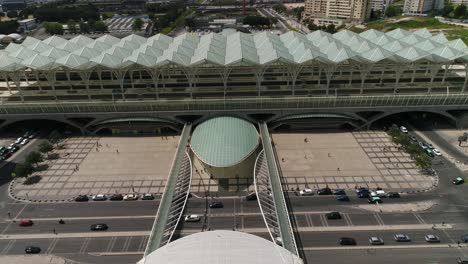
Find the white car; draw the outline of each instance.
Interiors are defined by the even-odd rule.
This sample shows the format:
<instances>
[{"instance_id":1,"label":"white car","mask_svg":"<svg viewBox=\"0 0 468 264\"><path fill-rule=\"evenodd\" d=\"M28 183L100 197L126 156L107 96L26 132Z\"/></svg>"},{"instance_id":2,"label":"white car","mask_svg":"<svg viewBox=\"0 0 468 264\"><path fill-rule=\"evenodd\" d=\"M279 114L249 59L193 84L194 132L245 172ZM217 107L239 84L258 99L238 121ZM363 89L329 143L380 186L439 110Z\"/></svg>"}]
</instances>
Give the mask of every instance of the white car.
<instances>
[{"instance_id":1,"label":"white car","mask_svg":"<svg viewBox=\"0 0 468 264\"><path fill-rule=\"evenodd\" d=\"M408 133L408 131L406 127L402 126L400 126L400 131L403 133Z\"/></svg>"},{"instance_id":2,"label":"white car","mask_svg":"<svg viewBox=\"0 0 468 264\"><path fill-rule=\"evenodd\" d=\"M440 151L439 150L434 148L432 151L436 156L441 156L442 155Z\"/></svg>"},{"instance_id":3,"label":"white car","mask_svg":"<svg viewBox=\"0 0 468 264\"><path fill-rule=\"evenodd\" d=\"M185 216L185 222L199 222L201 219L199 215L189 215Z\"/></svg>"},{"instance_id":4,"label":"white car","mask_svg":"<svg viewBox=\"0 0 468 264\"><path fill-rule=\"evenodd\" d=\"M376 190L378 191L371 192L371 194L370 195L374 197L376 196L379 197L386 197L387 195L385 191L381 190Z\"/></svg>"},{"instance_id":5,"label":"white car","mask_svg":"<svg viewBox=\"0 0 468 264\"><path fill-rule=\"evenodd\" d=\"M15 144L19 144L23 141L23 137L20 137L16 139Z\"/></svg>"},{"instance_id":6,"label":"white car","mask_svg":"<svg viewBox=\"0 0 468 264\"><path fill-rule=\"evenodd\" d=\"M107 197L103 194L99 194L92 196L92 200L95 201L103 201L107 200Z\"/></svg>"},{"instance_id":7,"label":"white car","mask_svg":"<svg viewBox=\"0 0 468 264\"><path fill-rule=\"evenodd\" d=\"M7 149L10 150L16 146L16 143L11 143L8 147Z\"/></svg>"},{"instance_id":8,"label":"white car","mask_svg":"<svg viewBox=\"0 0 468 264\"><path fill-rule=\"evenodd\" d=\"M436 236L431 234L429 234L425 236L425 241L429 243L439 243L440 241L439 237Z\"/></svg>"},{"instance_id":9,"label":"white car","mask_svg":"<svg viewBox=\"0 0 468 264\"><path fill-rule=\"evenodd\" d=\"M369 239L369 243L372 245L384 245L384 242L382 238L376 237L372 237Z\"/></svg>"},{"instance_id":10,"label":"white car","mask_svg":"<svg viewBox=\"0 0 468 264\"><path fill-rule=\"evenodd\" d=\"M29 143L29 139L26 138L22 140L20 144L21 145L27 145L25 144Z\"/></svg>"},{"instance_id":11,"label":"white car","mask_svg":"<svg viewBox=\"0 0 468 264\"><path fill-rule=\"evenodd\" d=\"M139 197L135 194L128 194L124 196L123 200L126 201L131 201L139 199L137 198Z\"/></svg>"},{"instance_id":12,"label":"white car","mask_svg":"<svg viewBox=\"0 0 468 264\"><path fill-rule=\"evenodd\" d=\"M311 195L315 194L314 193L312 189L303 189L305 190L301 190L300 193L301 196Z\"/></svg>"}]
</instances>

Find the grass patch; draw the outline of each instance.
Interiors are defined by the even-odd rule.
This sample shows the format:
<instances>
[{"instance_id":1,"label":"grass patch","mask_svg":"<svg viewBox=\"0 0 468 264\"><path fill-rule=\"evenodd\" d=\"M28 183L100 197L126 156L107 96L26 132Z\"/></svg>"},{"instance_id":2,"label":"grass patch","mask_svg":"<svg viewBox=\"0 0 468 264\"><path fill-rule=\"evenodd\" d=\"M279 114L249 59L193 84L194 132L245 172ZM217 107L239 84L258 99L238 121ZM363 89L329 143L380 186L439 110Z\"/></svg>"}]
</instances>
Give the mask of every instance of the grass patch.
<instances>
[{"instance_id":1,"label":"grass patch","mask_svg":"<svg viewBox=\"0 0 468 264\"><path fill-rule=\"evenodd\" d=\"M437 29L456 28L457 26L446 24L441 22L434 18L430 17L400 17L396 18L388 19L374 21L367 24L367 27L372 29L389 31L397 28L408 29L426 28L431 29Z\"/></svg>"}]
</instances>

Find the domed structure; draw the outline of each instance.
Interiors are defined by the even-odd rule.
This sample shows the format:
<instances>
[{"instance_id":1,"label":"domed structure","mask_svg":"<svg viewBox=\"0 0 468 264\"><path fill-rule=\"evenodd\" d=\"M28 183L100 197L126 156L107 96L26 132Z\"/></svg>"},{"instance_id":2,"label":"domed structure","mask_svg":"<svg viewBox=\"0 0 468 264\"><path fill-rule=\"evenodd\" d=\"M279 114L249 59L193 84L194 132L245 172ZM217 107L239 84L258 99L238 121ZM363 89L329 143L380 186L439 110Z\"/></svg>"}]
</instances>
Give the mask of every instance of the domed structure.
<instances>
[{"instance_id":1,"label":"domed structure","mask_svg":"<svg viewBox=\"0 0 468 264\"><path fill-rule=\"evenodd\" d=\"M201 170L209 175L211 179L253 178L253 171L256 155L258 151L260 143L260 138L255 126L251 123L239 118L223 116L210 119L198 125L193 132L191 139L191 149L195 157L194 162L196 169Z\"/></svg>"},{"instance_id":2,"label":"domed structure","mask_svg":"<svg viewBox=\"0 0 468 264\"><path fill-rule=\"evenodd\" d=\"M222 230L217 231L212 231L196 233L179 239L164 246L147 255L145 259L141 260L138 264L157 264L161 263L170 264L240 264L303 264L302 260L297 256L270 241L257 236L241 232Z\"/></svg>"}]
</instances>

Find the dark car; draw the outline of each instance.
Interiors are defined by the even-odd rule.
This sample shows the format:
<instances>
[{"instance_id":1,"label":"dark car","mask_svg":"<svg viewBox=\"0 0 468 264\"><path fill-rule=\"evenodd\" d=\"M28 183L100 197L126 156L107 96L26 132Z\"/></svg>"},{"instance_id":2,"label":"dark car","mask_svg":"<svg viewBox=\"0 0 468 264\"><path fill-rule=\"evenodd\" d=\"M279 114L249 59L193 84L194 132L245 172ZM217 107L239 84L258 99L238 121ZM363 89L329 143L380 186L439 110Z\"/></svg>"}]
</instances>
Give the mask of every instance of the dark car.
<instances>
[{"instance_id":1,"label":"dark car","mask_svg":"<svg viewBox=\"0 0 468 264\"><path fill-rule=\"evenodd\" d=\"M332 191L333 195L346 195L346 193L344 189L335 189Z\"/></svg>"},{"instance_id":2,"label":"dark car","mask_svg":"<svg viewBox=\"0 0 468 264\"><path fill-rule=\"evenodd\" d=\"M468 258L464 258L460 257L457 259L457 263L460 264L468 264Z\"/></svg>"},{"instance_id":3,"label":"dark car","mask_svg":"<svg viewBox=\"0 0 468 264\"><path fill-rule=\"evenodd\" d=\"M94 224L90 226L90 230L95 231L103 231L108 229L108 228L107 224L101 223L99 224Z\"/></svg>"},{"instance_id":4,"label":"dark car","mask_svg":"<svg viewBox=\"0 0 468 264\"><path fill-rule=\"evenodd\" d=\"M0 156L1 161L2 160L6 160L13 155L11 154L13 153L7 152L6 152Z\"/></svg>"},{"instance_id":5,"label":"dark car","mask_svg":"<svg viewBox=\"0 0 468 264\"><path fill-rule=\"evenodd\" d=\"M109 200L114 201L119 201L123 200L123 195L121 194L114 194L110 196Z\"/></svg>"},{"instance_id":6,"label":"dark car","mask_svg":"<svg viewBox=\"0 0 468 264\"><path fill-rule=\"evenodd\" d=\"M37 254L41 252L41 248L36 246L29 246L25 248L25 253L28 254Z\"/></svg>"},{"instance_id":7,"label":"dark car","mask_svg":"<svg viewBox=\"0 0 468 264\"><path fill-rule=\"evenodd\" d=\"M461 236L461 241L464 241L462 242L467 243L468 241L468 234Z\"/></svg>"},{"instance_id":8,"label":"dark car","mask_svg":"<svg viewBox=\"0 0 468 264\"><path fill-rule=\"evenodd\" d=\"M331 195L332 193L331 189L329 188L321 188L323 189L319 189L317 192L318 195Z\"/></svg>"},{"instance_id":9,"label":"dark car","mask_svg":"<svg viewBox=\"0 0 468 264\"><path fill-rule=\"evenodd\" d=\"M458 177L452 180L452 184L457 185L462 184L464 183L464 179L460 177Z\"/></svg>"},{"instance_id":10,"label":"dark car","mask_svg":"<svg viewBox=\"0 0 468 264\"><path fill-rule=\"evenodd\" d=\"M368 188L364 187L358 187L360 188L355 189L356 193L365 192L370 192Z\"/></svg>"},{"instance_id":11,"label":"dark car","mask_svg":"<svg viewBox=\"0 0 468 264\"><path fill-rule=\"evenodd\" d=\"M360 198L369 198L370 196L370 192L367 190L363 191L365 190L362 191L357 193L357 197Z\"/></svg>"},{"instance_id":12,"label":"dark car","mask_svg":"<svg viewBox=\"0 0 468 264\"><path fill-rule=\"evenodd\" d=\"M87 195L79 195L73 199L78 202L88 201L89 199Z\"/></svg>"},{"instance_id":13,"label":"dark car","mask_svg":"<svg viewBox=\"0 0 468 264\"><path fill-rule=\"evenodd\" d=\"M16 145L12 147L12 148L8 151L12 154L18 151L20 148L18 145Z\"/></svg>"},{"instance_id":14,"label":"dark car","mask_svg":"<svg viewBox=\"0 0 468 264\"><path fill-rule=\"evenodd\" d=\"M387 195L388 198L400 198L400 194L397 192L388 192Z\"/></svg>"},{"instance_id":15,"label":"dark car","mask_svg":"<svg viewBox=\"0 0 468 264\"><path fill-rule=\"evenodd\" d=\"M210 208L223 208L224 206L222 202L220 201L213 201L215 202L211 202L209 205Z\"/></svg>"},{"instance_id":16,"label":"dark car","mask_svg":"<svg viewBox=\"0 0 468 264\"><path fill-rule=\"evenodd\" d=\"M340 213L335 211L336 212L332 212L328 213L325 215L327 219L341 219L341 215Z\"/></svg>"},{"instance_id":17,"label":"dark car","mask_svg":"<svg viewBox=\"0 0 468 264\"><path fill-rule=\"evenodd\" d=\"M335 198L339 201L350 201L350 198L346 195L340 195Z\"/></svg>"},{"instance_id":18,"label":"dark car","mask_svg":"<svg viewBox=\"0 0 468 264\"><path fill-rule=\"evenodd\" d=\"M347 237L343 237L339 239L339 244L342 245L355 245L357 244L355 239Z\"/></svg>"},{"instance_id":19,"label":"dark car","mask_svg":"<svg viewBox=\"0 0 468 264\"><path fill-rule=\"evenodd\" d=\"M252 201L257 200L257 196L255 192L253 192L251 193L246 196L246 200L248 201Z\"/></svg>"},{"instance_id":20,"label":"dark car","mask_svg":"<svg viewBox=\"0 0 468 264\"><path fill-rule=\"evenodd\" d=\"M411 240L409 236L405 234L395 234L394 237L395 241L400 242L410 242Z\"/></svg>"}]
</instances>

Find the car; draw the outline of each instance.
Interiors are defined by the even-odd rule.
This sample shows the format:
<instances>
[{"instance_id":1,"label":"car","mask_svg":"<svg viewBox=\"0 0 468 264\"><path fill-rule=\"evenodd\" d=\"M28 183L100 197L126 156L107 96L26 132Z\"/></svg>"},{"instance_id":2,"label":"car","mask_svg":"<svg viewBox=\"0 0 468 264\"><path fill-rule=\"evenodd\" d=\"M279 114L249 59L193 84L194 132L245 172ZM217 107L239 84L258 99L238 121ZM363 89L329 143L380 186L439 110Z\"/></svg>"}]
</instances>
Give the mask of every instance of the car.
<instances>
[{"instance_id":1,"label":"car","mask_svg":"<svg viewBox=\"0 0 468 264\"><path fill-rule=\"evenodd\" d=\"M119 201L123 200L123 195L121 194L114 194L110 196L109 199L109 200L114 201Z\"/></svg>"},{"instance_id":2,"label":"car","mask_svg":"<svg viewBox=\"0 0 468 264\"><path fill-rule=\"evenodd\" d=\"M7 152L3 154L0 156L1 161L2 160L6 160L13 155L9 152Z\"/></svg>"},{"instance_id":3,"label":"car","mask_svg":"<svg viewBox=\"0 0 468 264\"><path fill-rule=\"evenodd\" d=\"M317 194L320 195L331 195L332 193L331 189L327 187L325 188L324 188L317 190Z\"/></svg>"},{"instance_id":4,"label":"car","mask_svg":"<svg viewBox=\"0 0 468 264\"><path fill-rule=\"evenodd\" d=\"M464 183L464 179L460 177L458 177L452 180L452 184L457 185L463 184Z\"/></svg>"},{"instance_id":5,"label":"car","mask_svg":"<svg viewBox=\"0 0 468 264\"><path fill-rule=\"evenodd\" d=\"M97 223L99 224L94 224L90 226L90 230L93 231L104 231L108 229L108 228L107 224L101 223Z\"/></svg>"},{"instance_id":6,"label":"car","mask_svg":"<svg viewBox=\"0 0 468 264\"><path fill-rule=\"evenodd\" d=\"M356 193L365 192L369 192L369 189L365 187L360 187L356 189L355 188Z\"/></svg>"},{"instance_id":7,"label":"car","mask_svg":"<svg viewBox=\"0 0 468 264\"><path fill-rule=\"evenodd\" d=\"M79 195L75 197L74 200L75 201L79 202L88 201L89 199L87 195Z\"/></svg>"},{"instance_id":8,"label":"car","mask_svg":"<svg viewBox=\"0 0 468 264\"><path fill-rule=\"evenodd\" d=\"M224 206L222 202L220 201L214 201L210 203L209 206L211 208L223 208Z\"/></svg>"},{"instance_id":9,"label":"car","mask_svg":"<svg viewBox=\"0 0 468 264\"><path fill-rule=\"evenodd\" d=\"M340 195L335 198L339 201L350 201L350 198L346 195Z\"/></svg>"},{"instance_id":10,"label":"car","mask_svg":"<svg viewBox=\"0 0 468 264\"><path fill-rule=\"evenodd\" d=\"M357 193L358 198L366 198L370 197L370 191L366 188L358 192Z\"/></svg>"},{"instance_id":11,"label":"car","mask_svg":"<svg viewBox=\"0 0 468 264\"><path fill-rule=\"evenodd\" d=\"M434 148L433 144L429 143L426 143L427 147L432 150L433 148L434 150Z\"/></svg>"},{"instance_id":12,"label":"car","mask_svg":"<svg viewBox=\"0 0 468 264\"><path fill-rule=\"evenodd\" d=\"M198 222L202 219L201 218L199 215L193 214L195 215L189 215L185 216L185 222Z\"/></svg>"},{"instance_id":13,"label":"car","mask_svg":"<svg viewBox=\"0 0 468 264\"><path fill-rule=\"evenodd\" d=\"M17 144L15 143L11 143L7 148L8 151L17 146Z\"/></svg>"},{"instance_id":14,"label":"car","mask_svg":"<svg viewBox=\"0 0 468 264\"><path fill-rule=\"evenodd\" d=\"M429 234L425 235L425 241L429 243L440 243L440 241L439 237L432 234Z\"/></svg>"},{"instance_id":15,"label":"car","mask_svg":"<svg viewBox=\"0 0 468 264\"><path fill-rule=\"evenodd\" d=\"M124 196L123 199L125 201L131 201L138 200L138 196L135 194L128 194Z\"/></svg>"},{"instance_id":16,"label":"car","mask_svg":"<svg viewBox=\"0 0 468 264\"><path fill-rule=\"evenodd\" d=\"M325 214L326 218L329 219L340 219L342 218L340 213L335 211L334 212L330 212Z\"/></svg>"},{"instance_id":17,"label":"car","mask_svg":"<svg viewBox=\"0 0 468 264\"><path fill-rule=\"evenodd\" d=\"M375 197L375 196L379 197L383 198L381 197L385 197L388 195L384 192L386 191L381 190L377 190L373 192L371 192L370 196Z\"/></svg>"},{"instance_id":18,"label":"car","mask_svg":"<svg viewBox=\"0 0 468 264\"><path fill-rule=\"evenodd\" d=\"M29 219L24 219L26 220L22 220L17 224L20 226L31 226L33 225L33 221Z\"/></svg>"},{"instance_id":19,"label":"car","mask_svg":"<svg viewBox=\"0 0 468 264\"><path fill-rule=\"evenodd\" d=\"M40 133L36 132L32 132L28 137L28 139L33 139Z\"/></svg>"},{"instance_id":20,"label":"car","mask_svg":"<svg viewBox=\"0 0 468 264\"><path fill-rule=\"evenodd\" d=\"M378 237L373 237L369 238L369 243L372 245L384 245L384 242L382 238Z\"/></svg>"},{"instance_id":21,"label":"car","mask_svg":"<svg viewBox=\"0 0 468 264\"><path fill-rule=\"evenodd\" d=\"M417 138L413 135L411 135L410 138L411 141L416 142L417 140Z\"/></svg>"},{"instance_id":22,"label":"car","mask_svg":"<svg viewBox=\"0 0 468 264\"><path fill-rule=\"evenodd\" d=\"M403 133L408 133L408 129L404 126L400 126L400 131Z\"/></svg>"},{"instance_id":23,"label":"car","mask_svg":"<svg viewBox=\"0 0 468 264\"><path fill-rule=\"evenodd\" d=\"M25 253L28 254L37 254L41 252L41 248L36 246L29 246L25 248Z\"/></svg>"},{"instance_id":24,"label":"car","mask_svg":"<svg viewBox=\"0 0 468 264\"><path fill-rule=\"evenodd\" d=\"M20 145L24 146L25 145L28 143L29 143L29 139L25 138L25 139L22 140L24 141L21 141Z\"/></svg>"},{"instance_id":25,"label":"car","mask_svg":"<svg viewBox=\"0 0 468 264\"><path fill-rule=\"evenodd\" d=\"M107 197L103 194L99 194L92 196L92 200L95 201L103 201L107 200Z\"/></svg>"},{"instance_id":26,"label":"car","mask_svg":"<svg viewBox=\"0 0 468 264\"><path fill-rule=\"evenodd\" d=\"M467 243L468 241L468 234L461 236L461 241L464 241L462 242Z\"/></svg>"},{"instance_id":27,"label":"car","mask_svg":"<svg viewBox=\"0 0 468 264\"><path fill-rule=\"evenodd\" d=\"M16 145L10 149L9 152L12 154L16 152L20 149L20 146L18 145Z\"/></svg>"},{"instance_id":28,"label":"car","mask_svg":"<svg viewBox=\"0 0 468 264\"><path fill-rule=\"evenodd\" d=\"M424 150L428 148L426 144L423 142L419 142L419 146Z\"/></svg>"},{"instance_id":29,"label":"car","mask_svg":"<svg viewBox=\"0 0 468 264\"><path fill-rule=\"evenodd\" d=\"M441 156L442 155L440 151L438 149L434 148L435 149L432 149L433 154L437 156Z\"/></svg>"},{"instance_id":30,"label":"car","mask_svg":"<svg viewBox=\"0 0 468 264\"><path fill-rule=\"evenodd\" d=\"M144 193L146 194L141 195L141 199L144 200L154 200L155 198L153 194L149 193Z\"/></svg>"},{"instance_id":31,"label":"car","mask_svg":"<svg viewBox=\"0 0 468 264\"><path fill-rule=\"evenodd\" d=\"M314 193L312 189L303 189L305 190L301 190L300 193L301 196L313 195Z\"/></svg>"},{"instance_id":32,"label":"car","mask_svg":"<svg viewBox=\"0 0 468 264\"><path fill-rule=\"evenodd\" d=\"M14 143L17 144L21 143L22 142L24 138L23 137L19 137L19 139L18 137Z\"/></svg>"},{"instance_id":33,"label":"car","mask_svg":"<svg viewBox=\"0 0 468 264\"><path fill-rule=\"evenodd\" d=\"M333 191L332 189L332 194L335 195L346 195L346 193L344 189L334 189Z\"/></svg>"},{"instance_id":34,"label":"car","mask_svg":"<svg viewBox=\"0 0 468 264\"><path fill-rule=\"evenodd\" d=\"M433 152L430 148L426 148L425 150L424 148L425 153L430 157L434 157L435 156Z\"/></svg>"},{"instance_id":35,"label":"car","mask_svg":"<svg viewBox=\"0 0 468 264\"><path fill-rule=\"evenodd\" d=\"M368 198L368 203L374 204L378 203L382 203L383 202L381 198L377 196L372 196Z\"/></svg>"},{"instance_id":36,"label":"car","mask_svg":"<svg viewBox=\"0 0 468 264\"><path fill-rule=\"evenodd\" d=\"M400 198L400 194L397 192L388 192L387 195L388 198Z\"/></svg>"},{"instance_id":37,"label":"car","mask_svg":"<svg viewBox=\"0 0 468 264\"><path fill-rule=\"evenodd\" d=\"M460 264L468 264L468 258L464 258L460 257L457 259L457 263Z\"/></svg>"},{"instance_id":38,"label":"car","mask_svg":"<svg viewBox=\"0 0 468 264\"><path fill-rule=\"evenodd\" d=\"M341 237L339 240L339 244L342 245L357 245L356 240L352 238L346 237Z\"/></svg>"},{"instance_id":39,"label":"car","mask_svg":"<svg viewBox=\"0 0 468 264\"><path fill-rule=\"evenodd\" d=\"M252 201L257 200L257 196L256 192L252 192L250 193L246 196L246 200L248 201Z\"/></svg>"},{"instance_id":40,"label":"car","mask_svg":"<svg viewBox=\"0 0 468 264\"><path fill-rule=\"evenodd\" d=\"M27 131L23 134L22 138L23 136L24 139L29 137L29 135L33 132L31 131Z\"/></svg>"},{"instance_id":41,"label":"car","mask_svg":"<svg viewBox=\"0 0 468 264\"><path fill-rule=\"evenodd\" d=\"M411 240L409 236L405 234L395 234L394 237L395 241L400 242L410 242Z\"/></svg>"}]
</instances>

